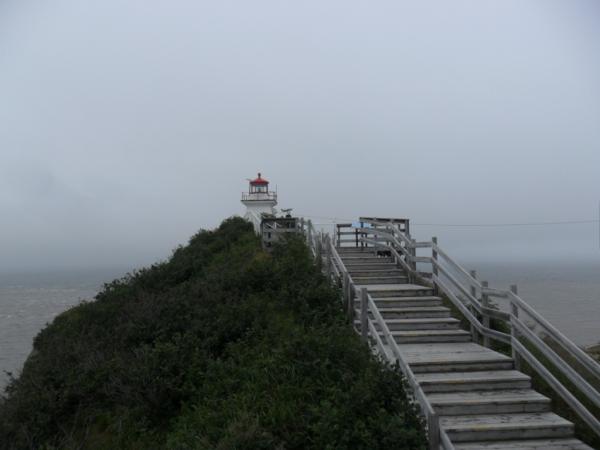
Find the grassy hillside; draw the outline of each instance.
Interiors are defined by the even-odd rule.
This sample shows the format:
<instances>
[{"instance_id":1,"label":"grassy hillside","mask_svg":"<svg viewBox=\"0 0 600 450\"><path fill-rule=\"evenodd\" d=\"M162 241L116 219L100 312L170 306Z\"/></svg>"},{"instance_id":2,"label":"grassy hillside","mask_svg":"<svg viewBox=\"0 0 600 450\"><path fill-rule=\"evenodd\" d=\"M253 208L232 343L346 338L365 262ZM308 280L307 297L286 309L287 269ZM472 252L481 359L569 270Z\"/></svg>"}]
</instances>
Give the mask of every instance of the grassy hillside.
<instances>
[{"instance_id":1,"label":"grassy hillside","mask_svg":"<svg viewBox=\"0 0 600 450\"><path fill-rule=\"evenodd\" d=\"M345 322L339 303L339 292L331 288L315 268L302 241L293 238L270 254L263 252L249 224L238 218L226 220L216 231L203 231L192 238L187 246L178 248L168 262L158 264L106 285L94 301L81 304L60 315L34 339L34 350L18 379L12 381L0 403L0 448L177 449L334 449L425 448L421 424L405 395L403 381L397 370L378 362Z\"/></svg>"}]
</instances>

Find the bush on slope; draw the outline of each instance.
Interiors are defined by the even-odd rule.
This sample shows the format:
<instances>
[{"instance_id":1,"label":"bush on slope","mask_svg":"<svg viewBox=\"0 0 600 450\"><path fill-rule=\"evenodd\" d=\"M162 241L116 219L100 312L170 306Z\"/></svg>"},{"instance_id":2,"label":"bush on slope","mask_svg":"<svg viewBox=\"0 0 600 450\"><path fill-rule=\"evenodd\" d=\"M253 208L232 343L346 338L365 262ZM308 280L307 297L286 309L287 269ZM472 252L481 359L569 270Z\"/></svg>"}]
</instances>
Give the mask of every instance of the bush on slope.
<instances>
[{"instance_id":1,"label":"bush on slope","mask_svg":"<svg viewBox=\"0 0 600 450\"><path fill-rule=\"evenodd\" d=\"M33 350L19 378L12 381L0 406L0 442L3 448L82 448L257 449L422 448L424 444L422 426L406 397L401 376L396 370L376 361L343 319L337 290L330 287L315 267L302 240L292 238L269 254L262 251L250 225L237 217L225 221L216 231L200 231L185 247L178 248L169 260L110 283L95 299L64 312L36 337Z\"/></svg>"}]
</instances>

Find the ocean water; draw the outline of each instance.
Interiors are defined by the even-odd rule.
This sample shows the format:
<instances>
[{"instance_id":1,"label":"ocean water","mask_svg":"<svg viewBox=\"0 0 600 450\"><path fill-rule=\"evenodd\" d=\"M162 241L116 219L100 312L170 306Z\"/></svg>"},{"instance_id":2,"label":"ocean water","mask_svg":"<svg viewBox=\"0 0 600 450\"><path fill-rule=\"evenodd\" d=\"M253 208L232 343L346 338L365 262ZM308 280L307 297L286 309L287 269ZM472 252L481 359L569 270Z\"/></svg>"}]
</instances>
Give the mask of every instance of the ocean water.
<instances>
[{"instance_id":1,"label":"ocean water","mask_svg":"<svg viewBox=\"0 0 600 450\"><path fill-rule=\"evenodd\" d=\"M576 343L585 346L600 342L600 264L532 263L509 263L469 262L465 267L476 269L481 279L488 280L491 287L508 288L510 284L518 284L520 296ZM51 322L56 315L77 304L82 300L91 300L105 283L124 274L125 270L116 269L99 271L57 272L48 273L0 275L0 387L6 384L7 379L3 371L18 373L31 350L33 339L46 324Z\"/></svg>"},{"instance_id":2,"label":"ocean water","mask_svg":"<svg viewBox=\"0 0 600 450\"><path fill-rule=\"evenodd\" d=\"M69 271L37 273L0 274L0 389L6 384L8 378L5 372L19 373L24 362L32 348L33 338L57 315L84 300L92 300L104 284L124 274L124 270Z\"/></svg>"},{"instance_id":3,"label":"ocean water","mask_svg":"<svg viewBox=\"0 0 600 450\"><path fill-rule=\"evenodd\" d=\"M472 263L464 266L477 270L479 279L490 281L490 287L508 289L512 283L518 286L518 295L564 334L580 346L588 346L600 342L600 262L573 262L549 261L542 263Z\"/></svg>"}]
</instances>

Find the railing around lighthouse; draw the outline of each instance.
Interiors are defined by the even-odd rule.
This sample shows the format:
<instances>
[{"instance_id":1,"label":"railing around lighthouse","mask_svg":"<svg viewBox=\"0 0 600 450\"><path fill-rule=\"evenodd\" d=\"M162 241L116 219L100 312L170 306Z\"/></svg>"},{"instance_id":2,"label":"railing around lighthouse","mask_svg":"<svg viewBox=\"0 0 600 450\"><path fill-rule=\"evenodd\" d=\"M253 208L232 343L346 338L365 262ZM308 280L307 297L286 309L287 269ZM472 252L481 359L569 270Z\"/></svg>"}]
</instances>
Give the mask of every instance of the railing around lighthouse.
<instances>
[{"instance_id":1,"label":"railing around lighthouse","mask_svg":"<svg viewBox=\"0 0 600 450\"><path fill-rule=\"evenodd\" d=\"M470 326L473 340L491 348L493 342L498 342L508 348L518 370L523 360L551 388L594 433L600 436L600 420L590 409L600 409L600 365L552 325L518 295L516 285L507 290L490 288L487 282L479 280L476 272L465 269L443 250L435 237L430 241L418 242L411 238L407 219L361 218L357 227L350 224L337 224L335 236L316 232L309 220L304 227L307 243L322 265L325 273L330 280L342 287L344 306L350 318L354 320L354 298L360 298L360 334L382 354L386 354L385 342L393 354L413 391L427 424L430 447L437 449L440 444L447 450L454 448L444 431L440 429L438 418L411 371L372 298L364 288L359 292L335 247L352 246L384 250L393 256L397 265L405 270L411 280L430 286L443 295L457 308ZM417 255L423 248L430 254Z\"/></svg>"},{"instance_id":2,"label":"railing around lighthouse","mask_svg":"<svg viewBox=\"0 0 600 450\"><path fill-rule=\"evenodd\" d=\"M251 201L249 202L256 201L277 201L277 192L271 191L266 191L264 192L242 192L242 201Z\"/></svg>"}]
</instances>

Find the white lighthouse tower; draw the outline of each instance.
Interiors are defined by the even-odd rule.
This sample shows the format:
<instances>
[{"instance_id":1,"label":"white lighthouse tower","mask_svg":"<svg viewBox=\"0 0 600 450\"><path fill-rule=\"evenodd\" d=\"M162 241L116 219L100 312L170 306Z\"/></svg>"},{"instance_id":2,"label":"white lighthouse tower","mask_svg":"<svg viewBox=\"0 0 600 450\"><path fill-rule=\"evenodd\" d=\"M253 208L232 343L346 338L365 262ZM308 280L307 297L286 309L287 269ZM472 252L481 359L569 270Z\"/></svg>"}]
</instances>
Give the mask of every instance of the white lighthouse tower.
<instances>
[{"instance_id":1,"label":"white lighthouse tower","mask_svg":"<svg viewBox=\"0 0 600 450\"><path fill-rule=\"evenodd\" d=\"M243 192L241 201L246 207L246 211L245 218L253 223L257 232L259 232L263 214L270 215L275 215L275 210L274 208L277 204L277 193L269 190L269 183L266 179L262 178L261 173L258 173L258 178L249 181L249 188L248 192Z\"/></svg>"}]
</instances>

